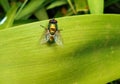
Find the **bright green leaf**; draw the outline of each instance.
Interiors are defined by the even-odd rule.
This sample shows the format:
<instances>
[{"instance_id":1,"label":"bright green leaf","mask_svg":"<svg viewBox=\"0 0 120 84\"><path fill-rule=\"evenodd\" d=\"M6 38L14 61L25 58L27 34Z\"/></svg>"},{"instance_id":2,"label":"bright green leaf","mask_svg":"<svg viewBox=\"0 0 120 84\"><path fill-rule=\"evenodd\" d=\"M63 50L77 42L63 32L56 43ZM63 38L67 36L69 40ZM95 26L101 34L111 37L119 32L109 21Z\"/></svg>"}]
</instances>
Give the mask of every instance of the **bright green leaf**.
<instances>
[{"instance_id":1,"label":"bright green leaf","mask_svg":"<svg viewBox=\"0 0 120 84\"><path fill-rule=\"evenodd\" d=\"M63 46L54 45L48 46L50 45L41 45L40 42L40 38L43 33L44 29L40 27L40 24L44 25L42 26L47 26L48 21L47 20L45 21L37 22L25 25L17 26L13 28L1 30L0 33L0 83L3 84L106 84L106 83L116 79L120 78L120 66L119 68L120 62L120 26L119 21L120 15L85 15L81 16L77 16L61 18L56 18L58 21L58 25L59 29L63 29L64 30L60 32L64 42Z\"/></svg>"},{"instance_id":2,"label":"bright green leaf","mask_svg":"<svg viewBox=\"0 0 120 84\"><path fill-rule=\"evenodd\" d=\"M103 14L104 10L104 0L88 0L88 3L91 15L92 14Z\"/></svg>"}]
</instances>

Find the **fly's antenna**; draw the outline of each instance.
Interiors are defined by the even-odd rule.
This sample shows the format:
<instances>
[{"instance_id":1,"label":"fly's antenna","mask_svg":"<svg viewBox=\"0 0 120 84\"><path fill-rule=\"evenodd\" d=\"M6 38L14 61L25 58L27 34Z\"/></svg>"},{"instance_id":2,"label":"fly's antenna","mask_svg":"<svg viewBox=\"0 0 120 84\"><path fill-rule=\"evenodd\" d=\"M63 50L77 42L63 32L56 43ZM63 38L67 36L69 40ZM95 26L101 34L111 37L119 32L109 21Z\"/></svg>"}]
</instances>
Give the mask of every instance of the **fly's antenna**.
<instances>
[{"instance_id":1,"label":"fly's antenna","mask_svg":"<svg viewBox=\"0 0 120 84\"><path fill-rule=\"evenodd\" d=\"M45 26L41 25L40 25L42 28L47 29Z\"/></svg>"}]
</instances>

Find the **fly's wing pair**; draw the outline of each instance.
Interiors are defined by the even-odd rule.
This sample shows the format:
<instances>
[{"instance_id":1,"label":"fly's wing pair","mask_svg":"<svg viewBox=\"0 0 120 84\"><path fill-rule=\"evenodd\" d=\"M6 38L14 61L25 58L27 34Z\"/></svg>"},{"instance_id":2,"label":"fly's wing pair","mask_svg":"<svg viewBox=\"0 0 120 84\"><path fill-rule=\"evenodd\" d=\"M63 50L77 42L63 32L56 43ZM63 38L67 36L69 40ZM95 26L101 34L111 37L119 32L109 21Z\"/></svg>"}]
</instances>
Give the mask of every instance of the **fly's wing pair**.
<instances>
[{"instance_id":1,"label":"fly's wing pair","mask_svg":"<svg viewBox=\"0 0 120 84\"><path fill-rule=\"evenodd\" d=\"M62 36L61 38L60 31L56 31L54 38L54 39L56 43L56 44L61 45L63 45Z\"/></svg>"},{"instance_id":2,"label":"fly's wing pair","mask_svg":"<svg viewBox=\"0 0 120 84\"><path fill-rule=\"evenodd\" d=\"M40 41L41 39L41 44L47 43L49 40L51 35L50 34L48 29L45 29L44 34L43 32L43 36L42 34ZM56 31L55 35L53 37L55 41L56 44L59 45L63 45L62 39L60 33L59 32L61 31Z\"/></svg>"},{"instance_id":3,"label":"fly's wing pair","mask_svg":"<svg viewBox=\"0 0 120 84\"><path fill-rule=\"evenodd\" d=\"M48 42L50 38L50 37L49 33L47 29L46 28L40 39L42 41L39 43L43 44Z\"/></svg>"}]
</instances>

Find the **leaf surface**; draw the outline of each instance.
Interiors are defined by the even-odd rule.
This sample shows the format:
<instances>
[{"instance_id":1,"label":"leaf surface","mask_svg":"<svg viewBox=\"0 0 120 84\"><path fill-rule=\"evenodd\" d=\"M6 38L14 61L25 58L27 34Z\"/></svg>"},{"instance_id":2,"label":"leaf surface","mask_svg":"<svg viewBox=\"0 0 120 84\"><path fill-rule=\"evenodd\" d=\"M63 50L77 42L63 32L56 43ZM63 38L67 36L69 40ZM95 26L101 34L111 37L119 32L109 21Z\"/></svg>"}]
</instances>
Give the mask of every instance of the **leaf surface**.
<instances>
[{"instance_id":1,"label":"leaf surface","mask_svg":"<svg viewBox=\"0 0 120 84\"><path fill-rule=\"evenodd\" d=\"M115 79L120 78L120 66L119 68L120 62L120 26L119 21L120 15L85 15L81 16L77 16L60 18L56 18L57 21L58 19L58 25L59 29L63 29L64 30L60 32L64 42L64 46L50 45L41 45L40 42L40 38L44 30L44 29L40 27L40 25L47 26L48 20L37 22L19 26L17 26L13 28L5 29L0 31L0 83L3 84L104 84Z\"/></svg>"}]
</instances>

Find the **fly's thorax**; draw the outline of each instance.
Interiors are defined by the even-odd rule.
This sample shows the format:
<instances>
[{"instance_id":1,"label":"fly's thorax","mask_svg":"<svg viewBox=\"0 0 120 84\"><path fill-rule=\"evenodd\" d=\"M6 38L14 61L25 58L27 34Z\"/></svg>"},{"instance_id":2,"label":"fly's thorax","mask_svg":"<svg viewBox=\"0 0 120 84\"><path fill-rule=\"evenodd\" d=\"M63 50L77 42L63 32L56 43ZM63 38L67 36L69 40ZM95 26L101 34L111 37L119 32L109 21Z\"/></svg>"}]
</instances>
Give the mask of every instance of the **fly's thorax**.
<instances>
[{"instance_id":1,"label":"fly's thorax","mask_svg":"<svg viewBox=\"0 0 120 84\"><path fill-rule=\"evenodd\" d=\"M51 23L49 27L49 31L51 35L54 35L56 33L57 29L57 27L55 23Z\"/></svg>"}]
</instances>

